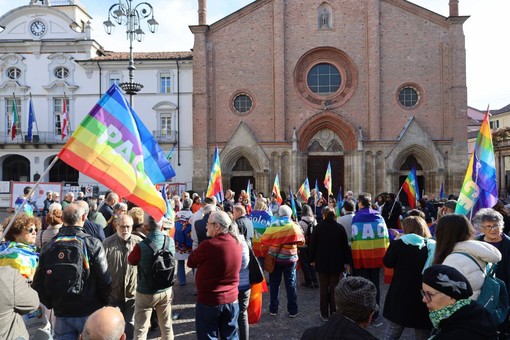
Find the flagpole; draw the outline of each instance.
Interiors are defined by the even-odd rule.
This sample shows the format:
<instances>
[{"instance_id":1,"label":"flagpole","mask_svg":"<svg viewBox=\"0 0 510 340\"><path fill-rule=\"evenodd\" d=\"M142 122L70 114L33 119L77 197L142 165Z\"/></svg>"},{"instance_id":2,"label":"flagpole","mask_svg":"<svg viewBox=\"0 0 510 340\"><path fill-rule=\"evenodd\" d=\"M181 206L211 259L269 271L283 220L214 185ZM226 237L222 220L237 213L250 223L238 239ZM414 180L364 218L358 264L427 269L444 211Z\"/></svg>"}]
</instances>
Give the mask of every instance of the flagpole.
<instances>
[{"instance_id":1,"label":"flagpole","mask_svg":"<svg viewBox=\"0 0 510 340\"><path fill-rule=\"evenodd\" d=\"M31 197L40 183L59 159L57 155L43 173L28 194L24 199L22 203L15 212L10 221L8 225L4 230L2 234L2 240L4 237L4 235L6 235L14 222L14 221L16 217L20 212L23 208L27 201L27 198Z\"/></svg>"},{"instance_id":2,"label":"flagpole","mask_svg":"<svg viewBox=\"0 0 510 340\"><path fill-rule=\"evenodd\" d=\"M395 198L391 209L389 213L389 215L391 215L394 207L401 191L403 187L402 185L400 188L400 189L397 194Z\"/></svg>"}]
</instances>

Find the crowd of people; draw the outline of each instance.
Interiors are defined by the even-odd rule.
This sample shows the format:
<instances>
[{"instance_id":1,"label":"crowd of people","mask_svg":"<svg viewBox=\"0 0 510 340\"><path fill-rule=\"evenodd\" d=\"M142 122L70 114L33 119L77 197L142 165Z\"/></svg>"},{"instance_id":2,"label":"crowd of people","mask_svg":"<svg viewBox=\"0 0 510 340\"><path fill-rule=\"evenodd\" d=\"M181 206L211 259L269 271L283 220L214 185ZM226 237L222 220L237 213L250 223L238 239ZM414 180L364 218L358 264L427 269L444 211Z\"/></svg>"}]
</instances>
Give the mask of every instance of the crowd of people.
<instances>
[{"instance_id":1,"label":"crowd of people","mask_svg":"<svg viewBox=\"0 0 510 340\"><path fill-rule=\"evenodd\" d=\"M485 308L476 302L483 285L488 264L497 264L496 276L504 282L510 294L510 240L505 231L510 229L508 214L504 205L479 210L473 218L473 224L463 215L454 214L455 199L439 202L425 197L419 200L416 209L406 211L393 193L383 193L372 199L372 194L347 192L341 203L312 189L310 199L301 200L297 195L279 202L277 196L266 197L261 193L237 193L227 190L223 201L186 192L179 196L168 197L176 216L158 221L112 192L97 198L67 192L61 202L57 193L49 192L40 212L30 201L32 188L26 187L17 202L19 213L4 220L0 256L0 281L6 289L0 290L0 339L7 339L78 339L146 339L150 328L159 327L162 339L173 339L173 273L175 269L175 284L185 286L192 280L196 284L195 329L197 339L250 339L248 313L252 284L250 280L250 262L255 261L268 272L269 309L262 314L270 318L282 313L280 306L280 286L283 277L287 300L285 313L290 318L315 316L299 314L298 280L304 289L318 289L317 320L323 323L304 332L301 339L375 339L366 329L370 325L378 328L386 318L386 328L378 333L383 339L399 339L406 328L413 329L416 339L443 338L489 339L504 338L509 330L508 314L505 322L498 323ZM161 286L155 265L157 254L170 253L173 264L164 263L172 273L168 283ZM261 210L272 217L262 234L256 231L249 215ZM381 308L381 276L390 287ZM258 258L250 256L256 244L261 253Z\"/></svg>"}]
</instances>

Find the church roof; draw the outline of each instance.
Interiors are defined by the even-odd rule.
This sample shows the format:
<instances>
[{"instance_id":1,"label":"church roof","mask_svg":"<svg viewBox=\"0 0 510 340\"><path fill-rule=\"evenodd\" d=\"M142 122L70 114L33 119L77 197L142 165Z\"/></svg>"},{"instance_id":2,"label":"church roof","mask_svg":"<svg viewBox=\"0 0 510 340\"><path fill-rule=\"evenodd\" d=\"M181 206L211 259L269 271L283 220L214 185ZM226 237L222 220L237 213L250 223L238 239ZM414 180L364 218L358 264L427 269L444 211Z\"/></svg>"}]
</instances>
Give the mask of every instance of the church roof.
<instances>
[{"instance_id":1,"label":"church roof","mask_svg":"<svg viewBox=\"0 0 510 340\"><path fill-rule=\"evenodd\" d=\"M134 52L133 56L135 60L165 60L182 59L191 60L193 56L193 52ZM104 55L95 57L90 60L96 61L112 61L129 60L129 52L120 52L104 51Z\"/></svg>"}]
</instances>

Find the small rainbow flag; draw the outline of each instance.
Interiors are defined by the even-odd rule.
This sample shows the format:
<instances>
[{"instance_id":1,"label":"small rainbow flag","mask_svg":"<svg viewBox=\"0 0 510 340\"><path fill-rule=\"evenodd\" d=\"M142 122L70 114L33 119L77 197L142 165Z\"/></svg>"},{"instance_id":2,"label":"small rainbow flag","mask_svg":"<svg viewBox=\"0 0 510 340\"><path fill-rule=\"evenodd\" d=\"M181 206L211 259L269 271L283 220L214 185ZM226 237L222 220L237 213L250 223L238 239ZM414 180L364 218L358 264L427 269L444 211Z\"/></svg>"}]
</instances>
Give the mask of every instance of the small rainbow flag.
<instances>
[{"instance_id":1,"label":"small rainbow flag","mask_svg":"<svg viewBox=\"0 0 510 340\"><path fill-rule=\"evenodd\" d=\"M331 194L332 196L332 185L331 170L331 166L330 162L328 162L328 166L326 171L325 178L323 183L328 192L328 198Z\"/></svg>"},{"instance_id":2,"label":"small rainbow flag","mask_svg":"<svg viewBox=\"0 0 510 340\"><path fill-rule=\"evenodd\" d=\"M278 174L276 174L273 187L272 192L276 198L278 203L281 205L283 200L280 193L280 186Z\"/></svg>"},{"instance_id":3,"label":"small rainbow flag","mask_svg":"<svg viewBox=\"0 0 510 340\"><path fill-rule=\"evenodd\" d=\"M218 147L216 147L215 150L213 162L211 170L208 188L206 193L206 197L211 197L215 196L221 198L223 191L220 160L219 157ZM221 202L222 200L220 199L217 201Z\"/></svg>"},{"instance_id":4,"label":"small rainbow flag","mask_svg":"<svg viewBox=\"0 0 510 340\"><path fill-rule=\"evenodd\" d=\"M299 193L305 202L306 202L310 196L311 195L310 190L309 182L308 177L307 177L301 186L298 191L298 195Z\"/></svg>"},{"instance_id":5,"label":"small rainbow flag","mask_svg":"<svg viewBox=\"0 0 510 340\"><path fill-rule=\"evenodd\" d=\"M488 107L475 144L474 150L468 166L457 204L454 213L467 215L469 213L473 215L482 208L491 208L498 202L498 193L496 172L494 150L492 140L492 136L489 125L489 110Z\"/></svg>"},{"instance_id":6,"label":"small rainbow flag","mask_svg":"<svg viewBox=\"0 0 510 340\"><path fill-rule=\"evenodd\" d=\"M143 209L157 220L161 219L166 212L166 205L161 195L156 188L155 184L167 181L176 175L159 145L126 100L117 85L113 84L84 119L57 156L66 163L82 173L94 179Z\"/></svg>"},{"instance_id":7,"label":"small rainbow flag","mask_svg":"<svg viewBox=\"0 0 510 340\"><path fill-rule=\"evenodd\" d=\"M416 171L415 167L413 167L408 176L403 184L403 189L406 193L408 198L408 202L412 209L416 209L416 202L419 198L419 193L417 180Z\"/></svg>"},{"instance_id":8,"label":"small rainbow flag","mask_svg":"<svg viewBox=\"0 0 510 340\"><path fill-rule=\"evenodd\" d=\"M246 188L246 193L248 197L248 201L251 202L251 183L250 179L248 179L247 190Z\"/></svg>"}]
</instances>

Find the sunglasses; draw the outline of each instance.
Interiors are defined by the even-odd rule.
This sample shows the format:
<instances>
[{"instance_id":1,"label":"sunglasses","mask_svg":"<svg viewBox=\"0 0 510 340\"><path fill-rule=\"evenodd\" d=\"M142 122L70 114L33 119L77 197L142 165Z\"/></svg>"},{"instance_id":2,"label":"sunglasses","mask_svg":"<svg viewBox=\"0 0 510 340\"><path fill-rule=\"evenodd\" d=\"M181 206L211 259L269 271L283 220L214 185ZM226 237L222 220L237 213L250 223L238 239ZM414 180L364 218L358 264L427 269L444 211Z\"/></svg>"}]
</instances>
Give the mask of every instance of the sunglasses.
<instances>
[{"instance_id":1,"label":"sunglasses","mask_svg":"<svg viewBox=\"0 0 510 340\"><path fill-rule=\"evenodd\" d=\"M27 229L24 229L29 233L31 234L32 233L35 231L36 232L38 232L38 228L36 227L31 227Z\"/></svg>"}]
</instances>

